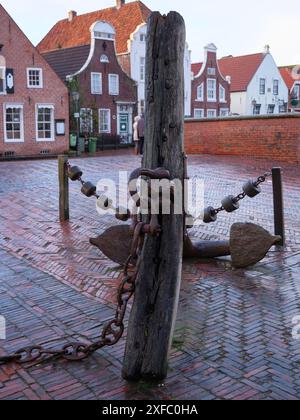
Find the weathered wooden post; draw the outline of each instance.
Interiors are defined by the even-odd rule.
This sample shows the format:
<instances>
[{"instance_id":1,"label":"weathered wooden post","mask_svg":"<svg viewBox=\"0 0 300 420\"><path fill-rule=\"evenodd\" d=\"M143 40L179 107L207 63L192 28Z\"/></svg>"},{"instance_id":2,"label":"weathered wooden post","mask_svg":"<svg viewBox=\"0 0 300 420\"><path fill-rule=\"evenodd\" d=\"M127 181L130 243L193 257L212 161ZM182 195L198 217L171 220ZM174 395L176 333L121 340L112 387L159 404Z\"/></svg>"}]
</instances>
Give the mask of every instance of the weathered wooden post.
<instances>
[{"instance_id":1,"label":"weathered wooden post","mask_svg":"<svg viewBox=\"0 0 300 420\"><path fill-rule=\"evenodd\" d=\"M160 223L162 227L162 233L159 238L147 237L145 243L137 283L135 299L130 319L123 373L124 378L130 380L136 380L143 378L160 380L167 376L168 364L168 354L170 349L177 312L182 273L182 265L184 226L184 218L182 214L177 215L172 214L160 216ZM146 81L145 152L143 166L150 169L162 167L170 171L171 179L180 179L183 183L184 175L184 163L185 159L183 142L184 126L184 70L185 26L183 18L177 12L171 12L165 17L156 12L149 17L148 27Z\"/></svg>"},{"instance_id":2,"label":"weathered wooden post","mask_svg":"<svg viewBox=\"0 0 300 420\"><path fill-rule=\"evenodd\" d=\"M67 175L67 168L68 156L62 155L58 157L58 163L59 185L59 214L61 222L68 221L70 217L69 212L69 179Z\"/></svg>"}]
</instances>

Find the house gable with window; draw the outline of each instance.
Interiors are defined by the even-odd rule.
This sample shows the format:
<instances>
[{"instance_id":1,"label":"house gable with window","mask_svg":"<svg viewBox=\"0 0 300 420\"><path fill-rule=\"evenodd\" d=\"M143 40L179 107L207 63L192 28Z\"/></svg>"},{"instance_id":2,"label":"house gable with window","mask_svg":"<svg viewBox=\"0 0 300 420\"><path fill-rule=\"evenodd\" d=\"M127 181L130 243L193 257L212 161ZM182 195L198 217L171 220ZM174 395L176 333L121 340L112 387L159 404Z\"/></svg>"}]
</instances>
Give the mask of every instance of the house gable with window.
<instances>
[{"instance_id":1,"label":"house gable with window","mask_svg":"<svg viewBox=\"0 0 300 420\"><path fill-rule=\"evenodd\" d=\"M231 56L223 58L218 61L219 67L222 72L231 82L230 86L231 98L231 113L234 115L260 115L275 114L287 112L288 94L288 90L285 82L281 75L271 54L269 46L266 46L263 53L235 57Z\"/></svg>"},{"instance_id":2,"label":"house gable with window","mask_svg":"<svg viewBox=\"0 0 300 420\"><path fill-rule=\"evenodd\" d=\"M137 104L137 87L135 82L124 72L119 63L116 55L115 44L116 32L112 25L103 21L98 21L93 23L90 29L91 42L88 50L83 49L80 55L74 54L68 49L62 49L45 56L64 82L68 84L71 91L78 91L80 95L79 104L80 108L76 111L76 104L71 101L72 129L76 130L76 122L73 117L79 110L80 116L80 131L83 136L97 135L120 136L126 143L132 141L133 121Z\"/></svg>"},{"instance_id":3,"label":"house gable with window","mask_svg":"<svg viewBox=\"0 0 300 420\"><path fill-rule=\"evenodd\" d=\"M57 22L45 37L38 45L39 50L49 62L60 50L64 50L68 55L72 55L80 61L83 57L87 58L90 48L91 39L89 29L94 22L99 21L104 21L115 27L116 37L115 43L118 60L123 70L137 83L138 89L138 113L141 114L145 111L145 65L146 49L147 21L152 11L141 1L135 1L127 2L124 0L115 0L115 6L85 14L79 15L74 11L69 11L68 18ZM188 45L186 45L185 52L184 68L185 80L185 115L190 116L191 100L191 59ZM63 76L65 69L63 62L57 71Z\"/></svg>"},{"instance_id":4,"label":"house gable with window","mask_svg":"<svg viewBox=\"0 0 300 420\"><path fill-rule=\"evenodd\" d=\"M69 144L68 131L69 127L68 90L53 70L30 42L21 30L0 4L0 37L1 41L0 50L0 158L4 158L16 156L31 156L62 153L68 149Z\"/></svg>"},{"instance_id":5,"label":"house gable with window","mask_svg":"<svg viewBox=\"0 0 300 420\"><path fill-rule=\"evenodd\" d=\"M196 64L192 66L193 77L192 86L192 117L196 119L224 117L228 116L230 111L230 87L228 82L220 71L217 60L217 49L214 44L210 44L205 47L205 58L204 63Z\"/></svg>"},{"instance_id":6,"label":"house gable with window","mask_svg":"<svg viewBox=\"0 0 300 420\"><path fill-rule=\"evenodd\" d=\"M289 92L289 97L288 112L295 112L300 113L300 65L294 65L292 66L279 67L279 70L288 88Z\"/></svg>"}]
</instances>

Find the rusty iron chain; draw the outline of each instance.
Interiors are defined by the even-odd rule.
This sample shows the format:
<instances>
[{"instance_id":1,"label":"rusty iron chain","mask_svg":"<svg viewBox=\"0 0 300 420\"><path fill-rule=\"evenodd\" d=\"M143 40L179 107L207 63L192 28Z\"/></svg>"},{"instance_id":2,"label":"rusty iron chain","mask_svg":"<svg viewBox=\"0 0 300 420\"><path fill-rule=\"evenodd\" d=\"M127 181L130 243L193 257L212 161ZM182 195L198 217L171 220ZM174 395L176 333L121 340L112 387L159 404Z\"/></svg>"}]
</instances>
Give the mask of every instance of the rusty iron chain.
<instances>
[{"instance_id":1,"label":"rusty iron chain","mask_svg":"<svg viewBox=\"0 0 300 420\"><path fill-rule=\"evenodd\" d=\"M118 290L117 301L117 306L115 318L105 325L102 331L101 337L99 341L89 344L77 342L72 342L65 345L60 349L56 350L52 350L36 345L20 349L13 354L0 357L0 365L11 363L34 366L54 359L60 359L74 362L84 360L97 351L105 347L110 347L115 345L122 339L125 329L124 322L129 301L131 300L135 292L136 282L139 272L141 251L143 246L145 234L159 235L161 231L157 224L152 224L148 225L138 220L138 217L132 216L132 222L133 240L130 254L125 264L121 283ZM81 177L77 179L83 186L85 182ZM100 198L95 191L93 195L98 199ZM69 170L71 166L68 161L66 165Z\"/></svg>"},{"instance_id":2,"label":"rusty iron chain","mask_svg":"<svg viewBox=\"0 0 300 420\"><path fill-rule=\"evenodd\" d=\"M102 332L100 340L91 344L87 344L78 342L67 344L58 350L50 350L40 346L34 346L23 348L17 351L12 355L0 357L0 365L14 362L21 365L29 365L33 366L54 359L61 359L74 362L84 360L97 351L105 347L110 347L116 345L123 336L125 328L124 322L128 305L135 292L135 287L140 265L139 258L142 244L144 223L137 223L134 230L134 235L131 253L126 262L123 273L123 277L118 291L117 302L117 306L115 318L105 325ZM133 270L131 266L132 261L138 258L138 262Z\"/></svg>"}]
</instances>

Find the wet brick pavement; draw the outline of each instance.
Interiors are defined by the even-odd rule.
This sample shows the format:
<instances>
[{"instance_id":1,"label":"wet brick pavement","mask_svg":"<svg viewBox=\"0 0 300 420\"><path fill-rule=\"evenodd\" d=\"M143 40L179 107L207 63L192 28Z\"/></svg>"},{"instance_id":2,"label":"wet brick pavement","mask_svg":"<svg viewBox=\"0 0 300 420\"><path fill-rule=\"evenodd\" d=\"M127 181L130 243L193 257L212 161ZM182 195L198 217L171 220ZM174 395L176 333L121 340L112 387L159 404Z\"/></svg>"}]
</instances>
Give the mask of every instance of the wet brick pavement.
<instances>
[{"instance_id":1,"label":"wet brick pavement","mask_svg":"<svg viewBox=\"0 0 300 420\"><path fill-rule=\"evenodd\" d=\"M185 262L180 306L171 356L169 377L162 386L141 383L128 385L120 376L125 340L114 348L102 350L80 364L59 363L25 370L14 365L0 366L0 399L259 399L300 399L300 341L292 339L292 318L300 314L300 226L298 214L300 202L299 167L287 166L284 170L288 246L284 252L273 249L264 261L249 270L232 270L229 260ZM0 163L0 314L7 319L7 340L0 341L0 354L31 344L42 344L52 348L71 340L89 341L98 338L102 326L114 313L116 285L120 276L119 268L89 245L89 238L96 236L116 222L109 215L101 218L96 213L94 200L88 200L80 195L78 184L71 184L71 223L59 224L57 213L57 162L51 161L39 161ZM270 162L227 157L195 156L189 158L189 176L198 175L205 180L207 204L217 205L226 193L238 193L244 180L258 175L273 166ZM272 185L268 182L263 188L265 193L253 200L245 200L240 211L232 215L221 215L217 224L193 228L192 235L204 239L227 238L231 224L237 221L252 221L272 230ZM139 166L139 159L125 153L107 154L101 157L75 160L84 170L85 178L96 182L101 176L117 179L119 170L132 170Z\"/></svg>"}]
</instances>

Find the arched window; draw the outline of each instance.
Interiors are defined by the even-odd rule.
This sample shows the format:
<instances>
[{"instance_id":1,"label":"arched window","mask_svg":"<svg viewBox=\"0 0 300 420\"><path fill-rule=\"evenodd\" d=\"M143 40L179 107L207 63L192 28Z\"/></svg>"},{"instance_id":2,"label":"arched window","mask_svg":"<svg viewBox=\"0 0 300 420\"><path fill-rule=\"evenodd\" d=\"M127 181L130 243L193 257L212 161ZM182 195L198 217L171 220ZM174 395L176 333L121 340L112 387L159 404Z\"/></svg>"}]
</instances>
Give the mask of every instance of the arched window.
<instances>
[{"instance_id":1,"label":"arched window","mask_svg":"<svg viewBox=\"0 0 300 420\"><path fill-rule=\"evenodd\" d=\"M109 63L109 59L107 55L102 55L100 58L100 62L103 63Z\"/></svg>"}]
</instances>

